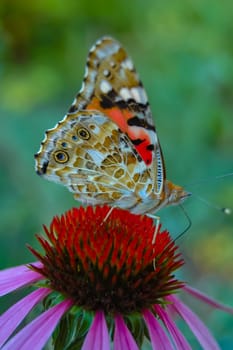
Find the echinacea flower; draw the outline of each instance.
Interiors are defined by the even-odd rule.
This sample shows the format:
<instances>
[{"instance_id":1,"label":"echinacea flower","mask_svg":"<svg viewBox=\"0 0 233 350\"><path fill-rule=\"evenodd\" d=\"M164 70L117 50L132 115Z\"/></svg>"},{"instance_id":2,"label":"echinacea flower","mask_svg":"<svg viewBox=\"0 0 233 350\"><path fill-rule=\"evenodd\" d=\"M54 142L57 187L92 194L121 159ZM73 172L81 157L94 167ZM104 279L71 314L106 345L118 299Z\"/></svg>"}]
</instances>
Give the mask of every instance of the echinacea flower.
<instances>
[{"instance_id":1,"label":"echinacea flower","mask_svg":"<svg viewBox=\"0 0 233 350\"><path fill-rule=\"evenodd\" d=\"M194 312L180 300L178 295L181 290L211 306L233 313L233 309L221 305L200 292L186 285L175 277L174 272L183 265L183 261L174 242L167 232L155 227L152 220L146 216L135 215L120 209L112 209L106 206L100 207L75 208L60 217L55 217L49 228L44 227L47 238L37 237L44 250L43 254L29 248L39 261L26 265L0 271L0 294L4 295L22 287L34 286L35 290L19 301L4 313L0 318L0 348L6 350L39 350L43 348L50 337L53 336L53 343L56 349L109 350L131 350L142 349L146 341L153 350L192 349L175 322L178 315L188 326L204 349L214 350L219 348L215 340L207 328ZM42 301L46 310L25 326L17 328L31 310Z\"/></svg>"}]
</instances>

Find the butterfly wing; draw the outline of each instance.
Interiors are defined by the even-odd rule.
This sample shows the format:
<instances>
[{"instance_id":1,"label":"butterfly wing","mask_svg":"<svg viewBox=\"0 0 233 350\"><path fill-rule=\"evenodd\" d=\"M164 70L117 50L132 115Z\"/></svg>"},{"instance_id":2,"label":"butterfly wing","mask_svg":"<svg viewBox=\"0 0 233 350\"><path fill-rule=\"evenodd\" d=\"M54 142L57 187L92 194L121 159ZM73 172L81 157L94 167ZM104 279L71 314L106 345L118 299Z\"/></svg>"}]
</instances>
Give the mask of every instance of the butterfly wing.
<instances>
[{"instance_id":1,"label":"butterfly wing","mask_svg":"<svg viewBox=\"0 0 233 350\"><path fill-rule=\"evenodd\" d=\"M40 151L36 154L36 168L38 174L48 179L62 184L68 187L71 192L75 193L75 198L85 203L93 204L99 204L106 203L128 209L133 209L142 198L151 192L152 187L151 178L147 167L135 150L128 136L121 132L118 126L106 116L99 112L81 111L72 114L68 114L65 119L61 122L53 129L49 130L46 134L46 138L42 144Z\"/></svg>"},{"instance_id":2,"label":"butterfly wing","mask_svg":"<svg viewBox=\"0 0 233 350\"><path fill-rule=\"evenodd\" d=\"M40 149L36 156L36 169L38 174L68 187L70 191L74 192L77 200L92 204L99 204L106 203L128 209L139 207L136 211L142 213L156 207L160 200L160 195L163 190L165 175L162 155L152 118L146 94L135 70L133 63L119 43L111 38L103 38L91 49L87 61L86 71L82 88L64 119L56 125L54 129L48 130ZM149 199L152 193L153 200Z\"/></svg>"},{"instance_id":3,"label":"butterfly wing","mask_svg":"<svg viewBox=\"0 0 233 350\"><path fill-rule=\"evenodd\" d=\"M163 189L165 177L165 170L161 148L159 143L146 93L140 80L137 74L133 63L120 43L113 39L108 37L104 37L95 44L90 51L87 60L86 70L82 88L68 112L72 113L83 109L100 111L106 115L118 125L121 131L127 134L137 152L151 171L153 179L153 189L154 193L160 194Z\"/></svg>"}]
</instances>

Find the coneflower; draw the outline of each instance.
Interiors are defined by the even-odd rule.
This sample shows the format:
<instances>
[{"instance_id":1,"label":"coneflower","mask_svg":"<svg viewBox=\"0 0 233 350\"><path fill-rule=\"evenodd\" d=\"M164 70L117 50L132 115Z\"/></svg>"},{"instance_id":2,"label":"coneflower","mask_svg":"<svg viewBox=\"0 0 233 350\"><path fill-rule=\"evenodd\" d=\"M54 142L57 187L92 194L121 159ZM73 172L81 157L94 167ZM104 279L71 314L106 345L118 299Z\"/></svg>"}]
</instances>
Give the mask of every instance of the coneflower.
<instances>
[{"instance_id":1,"label":"coneflower","mask_svg":"<svg viewBox=\"0 0 233 350\"><path fill-rule=\"evenodd\" d=\"M0 274L0 295L4 295L22 287L34 286L35 290L15 304L0 317L0 349L25 350L41 350L52 335L52 343L56 349L109 350L130 350L143 349L149 342L152 349L166 350L173 349L192 349L175 323L177 316L181 317L191 330L203 348L211 350L220 349L207 328L192 310L180 300L179 295L181 290L202 301L227 312L233 313L233 309L223 306L177 279L174 274L184 263L176 245L167 232L155 227L152 220L146 216L135 215L125 210L114 209L109 213L110 207L74 208L61 216L53 219L49 228L44 227L46 238L37 235L37 237L45 253L39 252L30 247L29 248L39 261L34 263L4 270ZM15 330L33 307L43 301L46 310L15 334ZM152 239L157 231L155 240Z\"/></svg>"}]
</instances>

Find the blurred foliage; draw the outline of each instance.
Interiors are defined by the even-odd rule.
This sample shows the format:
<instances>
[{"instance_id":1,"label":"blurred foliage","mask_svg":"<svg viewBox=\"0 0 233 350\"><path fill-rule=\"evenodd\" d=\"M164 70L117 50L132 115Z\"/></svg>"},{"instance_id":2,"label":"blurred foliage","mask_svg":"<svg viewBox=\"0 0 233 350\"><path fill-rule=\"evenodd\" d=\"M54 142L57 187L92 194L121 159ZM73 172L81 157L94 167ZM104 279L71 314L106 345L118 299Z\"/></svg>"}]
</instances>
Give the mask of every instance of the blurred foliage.
<instances>
[{"instance_id":1,"label":"blurred foliage","mask_svg":"<svg viewBox=\"0 0 233 350\"><path fill-rule=\"evenodd\" d=\"M217 210L207 206L194 196L200 196L218 205L233 207L233 182L231 177L215 179L218 175L226 174L233 171L233 13L233 2L227 0L219 1L202 0L146 1L137 0L127 3L121 0L90 2L83 0L35 0L31 2L20 0L0 0L0 59L1 171L0 175L1 195L1 241L0 268L31 261L32 257L25 247L26 242L36 246L34 233L41 231L42 222L48 224L53 215L59 214L77 204L66 189L40 179L35 173L33 155L38 149L45 130L54 126L66 111L81 84L87 52L96 39L104 35L112 35L122 42L134 60L149 96L166 161L168 178L192 191L195 195L184 204L193 226L179 242L187 263L184 279L222 301L232 305L233 280L233 253L232 216L227 217ZM223 349L233 348L233 318L219 312L210 312L199 308L199 312L216 335ZM188 223L180 208L165 208L160 214L162 222L175 236L182 232ZM6 308L15 296L4 301L1 308Z\"/></svg>"}]
</instances>

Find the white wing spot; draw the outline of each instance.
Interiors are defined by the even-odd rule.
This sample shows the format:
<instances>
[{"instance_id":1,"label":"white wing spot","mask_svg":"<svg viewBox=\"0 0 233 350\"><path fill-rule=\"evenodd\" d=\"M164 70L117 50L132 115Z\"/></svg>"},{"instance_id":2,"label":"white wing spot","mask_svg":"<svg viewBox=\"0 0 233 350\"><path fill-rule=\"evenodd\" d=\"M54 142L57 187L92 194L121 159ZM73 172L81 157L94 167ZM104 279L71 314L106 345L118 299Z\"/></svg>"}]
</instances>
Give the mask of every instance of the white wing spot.
<instances>
[{"instance_id":1,"label":"white wing spot","mask_svg":"<svg viewBox=\"0 0 233 350\"><path fill-rule=\"evenodd\" d=\"M107 93L111 91L112 89L112 88L111 84L107 81L106 80L102 80L100 84L100 88L103 93Z\"/></svg>"},{"instance_id":2,"label":"white wing spot","mask_svg":"<svg viewBox=\"0 0 233 350\"><path fill-rule=\"evenodd\" d=\"M109 70L105 69L103 72L104 76L107 77L108 77L110 73Z\"/></svg>"},{"instance_id":3,"label":"white wing spot","mask_svg":"<svg viewBox=\"0 0 233 350\"><path fill-rule=\"evenodd\" d=\"M131 93L133 98L134 98L137 103L143 103L143 104L147 103L147 97L143 88L139 87L135 87L131 89Z\"/></svg>"},{"instance_id":4,"label":"white wing spot","mask_svg":"<svg viewBox=\"0 0 233 350\"><path fill-rule=\"evenodd\" d=\"M72 107L74 105L76 105L77 101L76 97L75 97L72 103Z\"/></svg>"},{"instance_id":5,"label":"white wing spot","mask_svg":"<svg viewBox=\"0 0 233 350\"><path fill-rule=\"evenodd\" d=\"M89 51L89 53L94 52L96 50L96 46L99 44L100 40L98 40L91 48Z\"/></svg>"},{"instance_id":6,"label":"white wing spot","mask_svg":"<svg viewBox=\"0 0 233 350\"><path fill-rule=\"evenodd\" d=\"M133 62L128 58L124 60L121 64L123 68L128 69L132 71L134 69Z\"/></svg>"},{"instance_id":7,"label":"white wing spot","mask_svg":"<svg viewBox=\"0 0 233 350\"><path fill-rule=\"evenodd\" d=\"M84 91L85 87L85 83L83 82L82 81L82 85L80 90L79 93L82 93ZM75 104L75 102L72 103ZM75 100L76 102L76 99Z\"/></svg>"},{"instance_id":8,"label":"white wing spot","mask_svg":"<svg viewBox=\"0 0 233 350\"><path fill-rule=\"evenodd\" d=\"M130 90L127 88L121 88L120 93L119 91L121 98L122 96L123 100L127 101L128 100L133 97L132 96L130 93Z\"/></svg>"},{"instance_id":9,"label":"white wing spot","mask_svg":"<svg viewBox=\"0 0 233 350\"><path fill-rule=\"evenodd\" d=\"M85 68L84 79L87 78L88 74L88 67L86 66Z\"/></svg>"}]
</instances>

